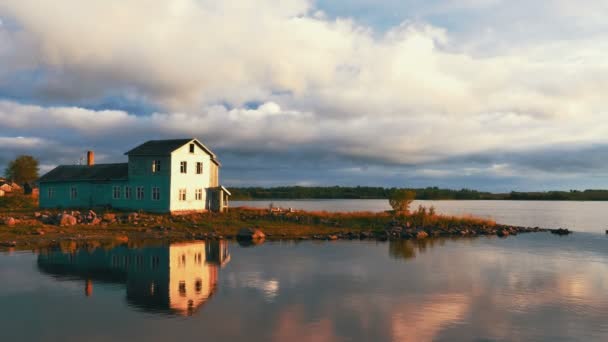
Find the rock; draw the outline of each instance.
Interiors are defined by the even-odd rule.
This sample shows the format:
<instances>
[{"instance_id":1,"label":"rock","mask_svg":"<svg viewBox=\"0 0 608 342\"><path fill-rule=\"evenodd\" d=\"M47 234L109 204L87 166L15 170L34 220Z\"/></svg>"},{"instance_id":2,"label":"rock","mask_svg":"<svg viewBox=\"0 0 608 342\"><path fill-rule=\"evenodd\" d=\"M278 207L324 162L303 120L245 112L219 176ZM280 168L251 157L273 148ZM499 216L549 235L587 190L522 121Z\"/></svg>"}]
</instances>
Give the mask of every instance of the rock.
<instances>
[{"instance_id":1,"label":"rock","mask_svg":"<svg viewBox=\"0 0 608 342\"><path fill-rule=\"evenodd\" d=\"M59 220L59 225L64 226L72 226L77 224L77 218L71 215L67 214L62 214Z\"/></svg>"},{"instance_id":2,"label":"rock","mask_svg":"<svg viewBox=\"0 0 608 342\"><path fill-rule=\"evenodd\" d=\"M498 230L496 234L497 234L497 236L501 237L505 237L509 236L509 231L505 229L501 229L503 230Z\"/></svg>"},{"instance_id":3,"label":"rock","mask_svg":"<svg viewBox=\"0 0 608 342\"><path fill-rule=\"evenodd\" d=\"M129 213L127 217L128 222L134 222L138 220L139 216L139 214L135 212L131 213Z\"/></svg>"},{"instance_id":4,"label":"rock","mask_svg":"<svg viewBox=\"0 0 608 342\"><path fill-rule=\"evenodd\" d=\"M6 218L4 222L6 224L4 225L10 226L14 226L17 222L14 218L10 217Z\"/></svg>"},{"instance_id":5,"label":"rock","mask_svg":"<svg viewBox=\"0 0 608 342\"><path fill-rule=\"evenodd\" d=\"M419 239L417 240L424 239L428 238L429 235L428 234L426 231L420 231L416 234L416 238Z\"/></svg>"},{"instance_id":6,"label":"rock","mask_svg":"<svg viewBox=\"0 0 608 342\"><path fill-rule=\"evenodd\" d=\"M16 247L17 243L16 241L3 241L5 242L1 242L0 245L2 247Z\"/></svg>"},{"instance_id":7,"label":"rock","mask_svg":"<svg viewBox=\"0 0 608 342\"><path fill-rule=\"evenodd\" d=\"M56 222L55 218L50 216L46 214L44 214L40 217L40 221L44 224L56 224Z\"/></svg>"},{"instance_id":8,"label":"rock","mask_svg":"<svg viewBox=\"0 0 608 342\"><path fill-rule=\"evenodd\" d=\"M569 229L558 228L560 229L555 229L551 230L552 235L553 234L560 235L568 235L572 233L572 231L567 230Z\"/></svg>"},{"instance_id":9,"label":"rock","mask_svg":"<svg viewBox=\"0 0 608 342\"><path fill-rule=\"evenodd\" d=\"M102 221L102 220L96 217L95 218L94 217L90 223L92 225L99 225Z\"/></svg>"},{"instance_id":10,"label":"rock","mask_svg":"<svg viewBox=\"0 0 608 342\"><path fill-rule=\"evenodd\" d=\"M259 229L246 228L242 228L237 234L236 236L237 240L256 240L263 239L265 238L265 234Z\"/></svg>"},{"instance_id":11,"label":"rock","mask_svg":"<svg viewBox=\"0 0 608 342\"><path fill-rule=\"evenodd\" d=\"M104 215L103 213L102 220L105 222L112 223L116 221L116 215L112 213L105 213Z\"/></svg>"},{"instance_id":12,"label":"rock","mask_svg":"<svg viewBox=\"0 0 608 342\"><path fill-rule=\"evenodd\" d=\"M40 212L35 212L34 215L35 218L40 218L42 215L42 213Z\"/></svg>"},{"instance_id":13,"label":"rock","mask_svg":"<svg viewBox=\"0 0 608 342\"><path fill-rule=\"evenodd\" d=\"M328 238L330 240L338 240L338 236L336 235L329 235Z\"/></svg>"}]
</instances>

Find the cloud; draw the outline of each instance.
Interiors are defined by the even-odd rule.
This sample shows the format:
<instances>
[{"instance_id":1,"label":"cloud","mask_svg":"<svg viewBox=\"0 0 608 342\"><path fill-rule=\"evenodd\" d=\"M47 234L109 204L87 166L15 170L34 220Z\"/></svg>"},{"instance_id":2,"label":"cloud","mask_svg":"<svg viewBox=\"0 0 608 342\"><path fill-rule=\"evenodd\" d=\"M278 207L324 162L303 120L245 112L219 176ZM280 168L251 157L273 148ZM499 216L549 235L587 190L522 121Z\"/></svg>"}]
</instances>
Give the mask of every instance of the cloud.
<instances>
[{"instance_id":1,"label":"cloud","mask_svg":"<svg viewBox=\"0 0 608 342\"><path fill-rule=\"evenodd\" d=\"M145 0L86 2L71 0L50 4L27 0L4 0L0 5L0 63L9 67L0 71L0 136L41 139L59 150L44 161L73 159L73 146L93 146L110 159L143 140L160 137L197 136L232 159L227 165L239 169L253 159L277 172L284 167L302 178L294 182L329 181L332 174L353 175L349 170L364 168L367 175L373 168L383 169L372 179L410 176L433 181L442 177L482 177L510 179L523 171L530 175L541 172L572 173L550 160L529 157L545 151L580 151L607 144L603 89L608 89L608 67L605 56L608 41L593 34L604 25L589 8L605 11L603 3L589 0L587 9L574 8L565 1L542 1L519 8L503 1L427 2L410 1L402 4L414 14L381 31L356 19L324 14L324 4L301 0L281 2L267 0L213 1L175 0L152 6ZM554 37L529 14L521 17L523 24L512 20L526 9L545 10L550 25L560 25L571 12L573 22L565 26L569 37L587 34L584 39L566 40ZM513 45L521 24L543 33ZM460 13L460 26L442 25L442 16ZM323 176L305 165L331 167ZM513 23L512 31L496 34L506 23ZM309 173L301 173L288 165L304 166ZM115 108L146 108L130 112ZM369 6L362 0L350 6ZM465 27L469 16L476 25ZM577 169L575 173L599 171ZM276 182L269 174L265 182ZM121 106L103 105L115 101ZM483 34L468 34L472 29Z\"/></svg>"}]
</instances>

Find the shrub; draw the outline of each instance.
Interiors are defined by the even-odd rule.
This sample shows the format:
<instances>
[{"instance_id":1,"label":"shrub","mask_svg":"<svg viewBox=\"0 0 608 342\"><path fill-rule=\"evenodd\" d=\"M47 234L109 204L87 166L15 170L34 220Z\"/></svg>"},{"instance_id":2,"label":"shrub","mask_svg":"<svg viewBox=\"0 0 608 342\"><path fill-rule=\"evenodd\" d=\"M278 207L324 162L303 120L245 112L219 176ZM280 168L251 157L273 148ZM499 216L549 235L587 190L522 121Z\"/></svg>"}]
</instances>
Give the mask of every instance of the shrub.
<instances>
[{"instance_id":1,"label":"shrub","mask_svg":"<svg viewBox=\"0 0 608 342\"><path fill-rule=\"evenodd\" d=\"M415 198L415 191L399 189L391 193L389 199L389 203L393 209L397 213L406 213L409 211L409 207Z\"/></svg>"}]
</instances>

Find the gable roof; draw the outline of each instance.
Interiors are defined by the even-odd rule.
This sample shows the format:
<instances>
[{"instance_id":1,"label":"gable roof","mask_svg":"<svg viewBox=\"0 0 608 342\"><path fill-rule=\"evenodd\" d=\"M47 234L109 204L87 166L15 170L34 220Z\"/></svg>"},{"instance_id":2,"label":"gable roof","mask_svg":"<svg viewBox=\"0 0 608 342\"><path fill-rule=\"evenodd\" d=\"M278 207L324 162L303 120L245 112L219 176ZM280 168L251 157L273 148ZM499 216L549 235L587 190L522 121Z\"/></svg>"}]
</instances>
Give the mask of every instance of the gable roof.
<instances>
[{"instance_id":1,"label":"gable roof","mask_svg":"<svg viewBox=\"0 0 608 342\"><path fill-rule=\"evenodd\" d=\"M128 163L118 163L116 164L98 164L90 166L84 165L61 165L50 171L44 175L39 179L39 183L48 182L77 181L98 181L121 180L128 180Z\"/></svg>"},{"instance_id":2,"label":"gable roof","mask_svg":"<svg viewBox=\"0 0 608 342\"><path fill-rule=\"evenodd\" d=\"M187 138L185 139L155 140L148 141L126 152L124 155L145 156L169 155L174 151L187 144L193 142L210 155L212 161L219 165L216 155L208 148L197 139L193 138Z\"/></svg>"}]
</instances>

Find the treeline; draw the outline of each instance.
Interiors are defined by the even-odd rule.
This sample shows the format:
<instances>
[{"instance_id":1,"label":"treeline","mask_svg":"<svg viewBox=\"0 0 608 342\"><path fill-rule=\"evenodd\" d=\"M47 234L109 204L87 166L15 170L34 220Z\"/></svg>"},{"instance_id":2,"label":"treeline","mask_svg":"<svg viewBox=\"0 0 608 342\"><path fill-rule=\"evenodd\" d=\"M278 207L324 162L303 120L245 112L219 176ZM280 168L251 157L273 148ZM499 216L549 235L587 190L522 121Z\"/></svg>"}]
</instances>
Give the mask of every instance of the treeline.
<instances>
[{"instance_id":1,"label":"treeline","mask_svg":"<svg viewBox=\"0 0 608 342\"><path fill-rule=\"evenodd\" d=\"M233 200L278 199L387 199L393 191L399 190L396 188L370 187L359 186L355 187L343 187L339 186L327 187L315 187L288 186L284 187L274 187L270 188L256 187L230 188ZM416 192L416 199L427 200L561 200L584 201L608 201L608 190L591 190L579 191L575 190L565 191L531 192L492 193L466 189L455 190L451 189L441 189L437 187L429 187L417 189L407 189Z\"/></svg>"}]
</instances>

